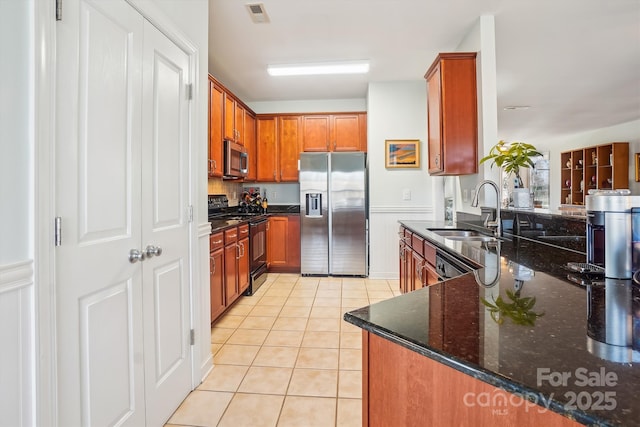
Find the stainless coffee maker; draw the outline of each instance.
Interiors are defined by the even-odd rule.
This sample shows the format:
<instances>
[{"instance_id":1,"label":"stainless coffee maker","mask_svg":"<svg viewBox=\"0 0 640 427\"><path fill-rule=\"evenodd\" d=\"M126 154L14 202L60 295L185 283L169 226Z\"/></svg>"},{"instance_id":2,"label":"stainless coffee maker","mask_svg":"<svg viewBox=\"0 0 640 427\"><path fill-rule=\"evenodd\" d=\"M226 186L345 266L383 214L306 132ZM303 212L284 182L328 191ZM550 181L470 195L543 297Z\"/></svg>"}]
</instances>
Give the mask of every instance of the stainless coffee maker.
<instances>
[{"instance_id":1,"label":"stainless coffee maker","mask_svg":"<svg viewBox=\"0 0 640 427\"><path fill-rule=\"evenodd\" d=\"M587 230L587 263L604 268L604 274L606 278L621 279L632 279L634 272L640 270L640 196L631 196L629 190L593 190L586 196Z\"/></svg>"}]
</instances>

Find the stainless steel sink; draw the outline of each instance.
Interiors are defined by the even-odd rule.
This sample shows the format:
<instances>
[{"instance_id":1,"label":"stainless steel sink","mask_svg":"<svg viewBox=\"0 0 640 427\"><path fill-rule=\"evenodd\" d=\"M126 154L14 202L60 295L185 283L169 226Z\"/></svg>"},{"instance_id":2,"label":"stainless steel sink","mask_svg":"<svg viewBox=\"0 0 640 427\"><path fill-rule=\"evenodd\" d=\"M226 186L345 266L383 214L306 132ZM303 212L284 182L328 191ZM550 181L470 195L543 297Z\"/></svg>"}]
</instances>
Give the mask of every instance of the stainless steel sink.
<instances>
[{"instance_id":1,"label":"stainless steel sink","mask_svg":"<svg viewBox=\"0 0 640 427\"><path fill-rule=\"evenodd\" d=\"M478 235L476 236L446 236L445 238L450 240L467 241L473 241L490 242L498 240L495 237L483 235Z\"/></svg>"},{"instance_id":2,"label":"stainless steel sink","mask_svg":"<svg viewBox=\"0 0 640 427\"><path fill-rule=\"evenodd\" d=\"M443 237L450 240L473 241L479 241L486 242L498 240L495 237L486 235L474 230L462 229L428 229L428 231Z\"/></svg>"},{"instance_id":3,"label":"stainless steel sink","mask_svg":"<svg viewBox=\"0 0 640 427\"><path fill-rule=\"evenodd\" d=\"M445 237L466 237L464 238L479 236L486 236L474 230L460 229L427 229L433 233Z\"/></svg>"}]
</instances>

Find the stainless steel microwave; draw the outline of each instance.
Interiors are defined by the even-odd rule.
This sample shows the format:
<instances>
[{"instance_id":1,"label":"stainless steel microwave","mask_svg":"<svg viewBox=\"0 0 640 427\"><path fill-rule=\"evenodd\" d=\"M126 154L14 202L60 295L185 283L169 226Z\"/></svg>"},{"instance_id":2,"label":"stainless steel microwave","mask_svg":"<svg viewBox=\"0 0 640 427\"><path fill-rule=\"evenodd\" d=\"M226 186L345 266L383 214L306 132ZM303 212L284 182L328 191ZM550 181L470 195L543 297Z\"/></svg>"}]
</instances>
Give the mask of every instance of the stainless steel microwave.
<instances>
[{"instance_id":1,"label":"stainless steel microwave","mask_svg":"<svg viewBox=\"0 0 640 427\"><path fill-rule=\"evenodd\" d=\"M246 177L248 170L248 154L245 147L230 140L224 140L224 172L223 177L228 178L237 179Z\"/></svg>"}]
</instances>

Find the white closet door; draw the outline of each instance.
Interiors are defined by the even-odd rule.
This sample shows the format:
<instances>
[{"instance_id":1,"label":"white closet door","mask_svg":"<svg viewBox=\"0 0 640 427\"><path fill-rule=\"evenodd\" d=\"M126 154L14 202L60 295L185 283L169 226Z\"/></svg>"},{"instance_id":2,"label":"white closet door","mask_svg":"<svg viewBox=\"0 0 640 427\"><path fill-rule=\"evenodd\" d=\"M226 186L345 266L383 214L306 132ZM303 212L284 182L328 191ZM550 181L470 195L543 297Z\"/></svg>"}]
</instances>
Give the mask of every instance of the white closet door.
<instances>
[{"instance_id":1,"label":"white closet door","mask_svg":"<svg viewBox=\"0 0 640 427\"><path fill-rule=\"evenodd\" d=\"M188 191L189 109L186 91L189 75L189 58L152 26L124 0L65 0L63 20L57 24L57 47L56 216L62 217L62 245L56 248L56 325L59 426L162 425L190 390L191 366L190 328ZM147 246L160 247L163 253L139 262L130 262L130 250L146 251Z\"/></svg>"},{"instance_id":2,"label":"white closet door","mask_svg":"<svg viewBox=\"0 0 640 427\"><path fill-rule=\"evenodd\" d=\"M142 125L142 247L152 246L161 248L162 254L143 261L145 372L147 412L147 425L163 425L191 389L191 361L189 301L189 180L189 104L187 86L189 82L189 57L149 22L145 21L144 31Z\"/></svg>"},{"instance_id":3,"label":"white closet door","mask_svg":"<svg viewBox=\"0 0 640 427\"><path fill-rule=\"evenodd\" d=\"M57 54L56 215L62 217L62 245L55 249L56 265L57 364L59 426L144 425L144 391L142 311L142 264L128 262L129 250L141 246L141 123L143 18L124 1L65 0L65 18L57 24Z\"/></svg>"}]
</instances>

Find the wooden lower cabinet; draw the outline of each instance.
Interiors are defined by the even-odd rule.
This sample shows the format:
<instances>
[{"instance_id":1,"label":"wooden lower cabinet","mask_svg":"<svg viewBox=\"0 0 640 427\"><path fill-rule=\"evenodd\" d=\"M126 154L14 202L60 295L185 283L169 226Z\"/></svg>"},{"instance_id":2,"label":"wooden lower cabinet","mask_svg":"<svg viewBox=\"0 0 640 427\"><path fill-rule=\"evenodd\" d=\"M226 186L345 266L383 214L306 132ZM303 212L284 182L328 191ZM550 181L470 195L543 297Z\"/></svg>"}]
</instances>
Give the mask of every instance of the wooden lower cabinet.
<instances>
[{"instance_id":1,"label":"wooden lower cabinet","mask_svg":"<svg viewBox=\"0 0 640 427\"><path fill-rule=\"evenodd\" d=\"M235 302L242 293L248 288L249 282L250 256L248 223L229 228L210 236L210 284L211 318L212 323L231 305Z\"/></svg>"},{"instance_id":2,"label":"wooden lower cabinet","mask_svg":"<svg viewBox=\"0 0 640 427\"><path fill-rule=\"evenodd\" d=\"M269 218L269 222L267 232L267 263L269 271L274 272L300 272L300 219L299 215L277 215Z\"/></svg>"},{"instance_id":3,"label":"wooden lower cabinet","mask_svg":"<svg viewBox=\"0 0 640 427\"><path fill-rule=\"evenodd\" d=\"M250 266L249 249L249 238L245 237L238 242L240 254L238 260L238 283L239 293L241 294L246 291L249 285L249 270Z\"/></svg>"},{"instance_id":4,"label":"wooden lower cabinet","mask_svg":"<svg viewBox=\"0 0 640 427\"><path fill-rule=\"evenodd\" d=\"M438 283L440 280L435 268L435 261L436 251L434 246L427 242L421 237L412 233L401 226L399 234L399 255L400 269L399 286L402 293L410 292L420 288Z\"/></svg>"},{"instance_id":5,"label":"wooden lower cabinet","mask_svg":"<svg viewBox=\"0 0 640 427\"><path fill-rule=\"evenodd\" d=\"M582 425L541 406L534 406L520 397L495 387L371 333L363 331L362 355L363 359L362 383L363 427L414 426L451 426L534 427L540 426L563 427L574 427ZM492 397L501 392L505 394L504 405L497 409L502 412L495 414L496 408L474 404L473 396L479 396L483 393Z\"/></svg>"},{"instance_id":6,"label":"wooden lower cabinet","mask_svg":"<svg viewBox=\"0 0 640 427\"><path fill-rule=\"evenodd\" d=\"M237 243L237 228L235 228L225 230L224 235L225 242L224 253L224 264L225 268L224 275L224 283L227 307L240 296L238 282L237 264L239 256L239 247Z\"/></svg>"},{"instance_id":7,"label":"wooden lower cabinet","mask_svg":"<svg viewBox=\"0 0 640 427\"><path fill-rule=\"evenodd\" d=\"M224 236L222 232L210 235L210 304L211 320L215 319L224 312L226 306L224 282Z\"/></svg>"}]
</instances>

